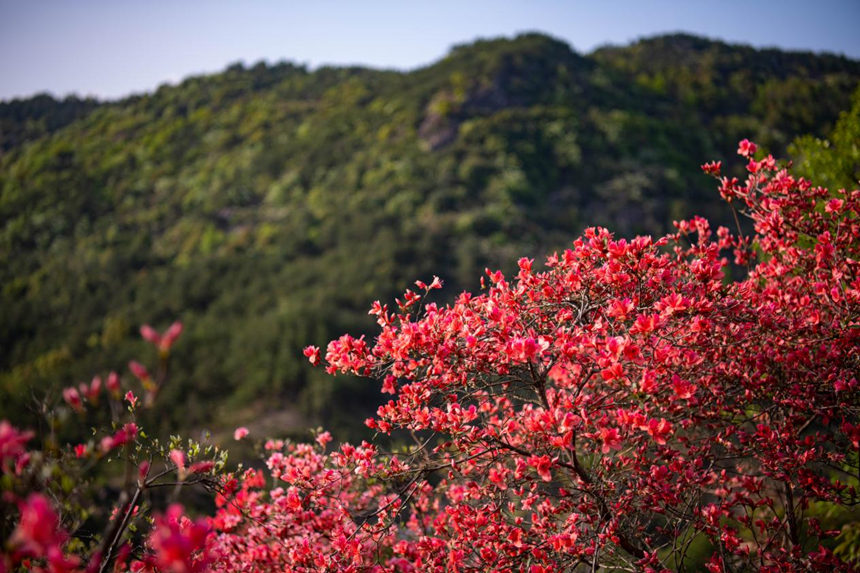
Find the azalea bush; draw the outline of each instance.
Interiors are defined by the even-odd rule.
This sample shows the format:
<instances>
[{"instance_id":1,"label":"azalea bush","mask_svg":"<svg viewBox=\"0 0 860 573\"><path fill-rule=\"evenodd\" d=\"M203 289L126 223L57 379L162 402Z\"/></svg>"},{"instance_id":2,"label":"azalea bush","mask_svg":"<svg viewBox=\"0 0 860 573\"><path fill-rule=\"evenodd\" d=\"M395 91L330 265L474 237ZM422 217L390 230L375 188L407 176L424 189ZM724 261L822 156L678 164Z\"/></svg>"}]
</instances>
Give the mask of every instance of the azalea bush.
<instances>
[{"instance_id":1,"label":"azalea bush","mask_svg":"<svg viewBox=\"0 0 860 573\"><path fill-rule=\"evenodd\" d=\"M480 571L673 570L850 571L858 566L860 466L860 190L826 190L804 180L745 140L738 151L748 161L746 181L722 176L720 163L704 164L733 213L751 219L754 231L714 229L702 217L676 223L676 232L664 237L615 238L607 229L589 228L568 250L549 256L542 267L522 258L515 277L487 270L481 294L464 293L444 308L430 298L443 281L419 282L392 307L376 302L371 310L381 329L373 341L345 335L321 349L308 346L305 356L331 373L355 374L376 380L390 399L365 424L387 439L332 447L325 431L311 444L267 440L267 470L239 471L218 481L215 516L203 524L186 520L174 509L158 521L134 566L153 570L306 571ZM3 450L4 473L19 471L25 438L16 433ZM27 503L22 501L19 524L7 542L7 551L25 552ZM171 562L165 539L180 539L191 562ZM63 548L66 538L60 535L49 546Z\"/></svg>"},{"instance_id":2,"label":"azalea bush","mask_svg":"<svg viewBox=\"0 0 860 573\"><path fill-rule=\"evenodd\" d=\"M841 526L857 518L860 429L860 273L860 191L826 190L796 178L769 156L756 160L754 143L743 141L738 152L748 160L746 182L721 176L719 163L706 164L731 208L752 219L755 234L712 228L701 217L678 223L676 233L660 238L617 239L607 229L588 229L567 251L549 256L543 269L523 258L513 279L488 270L483 294L462 293L454 304L441 308L426 298L439 279L404 294L393 311L379 302L372 306L381 330L373 342L345 335L322 350L309 346L305 355L332 373L342 372L375 378L392 398L366 423L371 429L415 442L401 451L383 452L371 443L325 452L321 446L273 443L268 465L277 487L267 490L257 472L249 474L216 518L219 547L234 558L230 567L402 571L449 570L636 570L693 567L696 554L710 570L847 570L851 566L839 556ZM728 280L731 263L743 280Z\"/></svg>"},{"instance_id":3,"label":"azalea bush","mask_svg":"<svg viewBox=\"0 0 860 573\"><path fill-rule=\"evenodd\" d=\"M147 436L138 419L154 402L166 380L169 352L183 329L177 321L163 335L145 324L140 335L158 349L157 365L153 372L135 360L128 365L133 377L124 379L115 372L63 390L60 404L43 401L46 432L21 431L5 421L0 422L0 539L4 540L0 571L96 572L119 571L205 571L212 560L204 545L212 531L206 519L189 520L180 504L169 501L189 485L217 492L222 482L218 476L226 464L226 453L213 447L173 437L166 443ZM91 436L83 442L67 441L64 436L79 436L86 427L92 427ZM161 511L153 511L156 505L170 505Z\"/></svg>"}]
</instances>

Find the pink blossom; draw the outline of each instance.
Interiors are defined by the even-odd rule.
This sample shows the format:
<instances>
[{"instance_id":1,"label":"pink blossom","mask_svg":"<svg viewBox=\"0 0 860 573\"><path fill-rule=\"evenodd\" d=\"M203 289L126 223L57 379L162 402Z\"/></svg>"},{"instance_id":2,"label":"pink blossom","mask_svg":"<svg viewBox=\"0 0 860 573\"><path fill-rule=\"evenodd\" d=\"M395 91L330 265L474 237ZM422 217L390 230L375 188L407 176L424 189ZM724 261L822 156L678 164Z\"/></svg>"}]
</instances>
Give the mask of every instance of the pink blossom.
<instances>
[{"instance_id":1,"label":"pink blossom","mask_svg":"<svg viewBox=\"0 0 860 573\"><path fill-rule=\"evenodd\" d=\"M83 412L84 409L80 393L77 388L71 387L67 387L62 392L64 400L77 412Z\"/></svg>"},{"instance_id":2,"label":"pink blossom","mask_svg":"<svg viewBox=\"0 0 860 573\"><path fill-rule=\"evenodd\" d=\"M174 449L169 452L169 458L176 467L180 469L184 469L186 461L185 453L178 449Z\"/></svg>"},{"instance_id":3,"label":"pink blossom","mask_svg":"<svg viewBox=\"0 0 860 573\"><path fill-rule=\"evenodd\" d=\"M34 493L29 495L27 499L18 503L20 515L17 527L12 533L7 544L14 549L16 560L23 561L22 557L45 558L52 573L71 573L76 571L80 561L76 556L66 554L63 547L69 535L60 527L59 520L49 500L41 494Z\"/></svg>"},{"instance_id":4,"label":"pink blossom","mask_svg":"<svg viewBox=\"0 0 860 573\"><path fill-rule=\"evenodd\" d=\"M94 376L89 386L84 385L85 390L84 394L89 401L95 403L98 399L101 392L102 386L102 379L98 376Z\"/></svg>"},{"instance_id":5,"label":"pink blossom","mask_svg":"<svg viewBox=\"0 0 860 573\"><path fill-rule=\"evenodd\" d=\"M315 365L319 364L321 358L320 355L320 349L315 346L308 346L304 348L303 353L309 360L312 365Z\"/></svg>"},{"instance_id":6,"label":"pink blossom","mask_svg":"<svg viewBox=\"0 0 860 573\"><path fill-rule=\"evenodd\" d=\"M548 482L552 480L551 467L552 469L552 461L548 455L544 455L542 456L533 456L529 459L529 463L535 468L535 470L542 480Z\"/></svg>"},{"instance_id":7,"label":"pink blossom","mask_svg":"<svg viewBox=\"0 0 860 573\"><path fill-rule=\"evenodd\" d=\"M183 326L181 322L175 321L163 334L161 342L159 346L161 351L165 352L169 351L181 334L183 330Z\"/></svg>"},{"instance_id":8,"label":"pink blossom","mask_svg":"<svg viewBox=\"0 0 860 573\"><path fill-rule=\"evenodd\" d=\"M744 138L739 144L737 152L740 155L746 157L750 157L756 153L757 147L755 144Z\"/></svg>"},{"instance_id":9,"label":"pink blossom","mask_svg":"<svg viewBox=\"0 0 860 573\"><path fill-rule=\"evenodd\" d=\"M161 341L161 336L157 331L147 324L145 324L140 327L140 333L143 339L155 345L159 345Z\"/></svg>"},{"instance_id":10,"label":"pink blossom","mask_svg":"<svg viewBox=\"0 0 860 573\"><path fill-rule=\"evenodd\" d=\"M315 441L322 447L325 448L327 444L332 441L332 436L328 431L324 431L317 436Z\"/></svg>"},{"instance_id":11,"label":"pink blossom","mask_svg":"<svg viewBox=\"0 0 860 573\"><path fill-rule=\"evenodd\" d=\"M147 545L151 551L144 559L145 563L156 570L186 573L202 573L210 570L209 565L212 559L207 550L207 540L209 533L209 527L203 519L194 522L183 516L183 508L178 505L171 505L163 516L156 516L154 528L147 539Z\"/></svg>"},{"instance_id":12,"label":"pink blossom","mask_svg":"<svg viewBox=\"0 0 860 573\"><path fill-rule=\"evenodd\" d=\"M116 448L121 447L133 441L137 435L138 429L136 423L127 423L111 436L106 436L101 440L100 445L102 452L106 453Z\"/></svg>"},{"instance_id":13,"label":"pink blossom","mask_svg":"<svg viewBox=\"0 0 860 573\"><path fill-rule=\"evenodd\" d=\"M711 161L713 162L706 163L701 166L701 168L705 173L710 175L719 176L721 168L721 161Z\"/></svg>"},{"instance_id":14,"label":"pink blossom","mask_svg":"<svg viewBox=\"0 0 860 573\"><path fill-rule=\"evenodd\" d=\"M602 453L606 454L613 450L617 450L621 448L621 439L617 428L607 428L605 427L600 429L600 438L602 442L601 451Z\"/></svg>"},{"instance_id":15,"label":"pink blossom","mask_svg":"<svg viewBox=\"0 0 860 573\"><path fill-rule=\"evenodd\" d=\"M0 421L0 469L4 473L8 473L14 469L15 474L20 474L23 468L29 460L29 455L25 447L26 443L33 437L33 433L28 431L22 432L17 429L5 420Z\"/></svg>"},{"instance_id":16,"label":"pink blossom","mask_svg":"<svg viewBox=\"0 0 860 573\"><path fill-rule=\"evenodd\" d=\"M133 360L129 362L128 366L131 371L135 377L144 382L152 380L148 371L145 366L138 362Z\"/></svg>"},{"instance_id":17,"label":"pink blossom","mask_svg":"<svg viewBox=\"0 0 860 573\"><path fill-rule=\"evenodd\" d=\"M159 334L154 328L146 324L140 327L140 331L142 338L156 346L162 354L166 354L170 349L178 338L183 330L183 326L181 322L175 321L163 334ZM144 379L136 374L135 374L139 378Z\"/></svg>"},{"instance_id":18,"label":"pink blossom","mask_svg":"<svg viewBox=\"0 0 860 573\"><path fill-rule=\"evenodd\" d=\"M208 473L212 471L215 466L215 462L210 460L205 460L196 462L191 465L188 470L190 474L199 474Z\"/></svg>"},{"instance_id":19,"label":"pink blossom","mask_svg":"<svg viewBox=\"0 0 860 573\"><path fill-rule=\"evenodd\" d=\"M107 379L106 383L106 387L109 392L113 395L118 398L120 393L120 383L118 374L115 372L110 372Z\"/></svg>"}]
</instances>

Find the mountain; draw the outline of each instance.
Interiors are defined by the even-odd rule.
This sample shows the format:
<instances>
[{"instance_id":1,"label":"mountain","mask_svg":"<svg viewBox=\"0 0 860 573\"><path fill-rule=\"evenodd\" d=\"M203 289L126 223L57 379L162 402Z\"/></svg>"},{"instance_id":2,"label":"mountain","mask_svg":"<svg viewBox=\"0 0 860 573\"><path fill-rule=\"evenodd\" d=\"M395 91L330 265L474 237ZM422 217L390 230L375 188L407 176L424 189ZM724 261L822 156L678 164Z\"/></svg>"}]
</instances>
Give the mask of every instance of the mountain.
<instances>
[{"instance_id":1,"label":"mountain","mask_svg":"<svg viewBox=\"0 0 860 573\"><path fill-rule=\"evenodd\" d=\"M232 66L219 74L195 77L148 94L111 102L38 98L0 103L0 352L0 417L26 418L35 394L57 398L57 388L125 365L130 358L153 358L135 331L144 322L160 327L180 318L187 326L171 364L171 380L160 396L158 422L166 429L235 424L276 409L291 408L306 422L340 429L360 408L373 408L380 394L371 384L310 371L300 350L307 344L321 345L343 332L373 332L366 310L375 298L390 301L415 280L440 275L447 283L441 299L475 288L485 266L508 269L520 255L537 257L564 246L586 226L605 225L621 235L665 233L673 220L699 213L726 222L731 218L699 164L723 158L729 170L740 170L733 151L745 136L780 154L796 136L826 137L860 81L860 62L837 56L752 49L685 35L662 36L582 55L556 39L530 34L457 46L438 63L410 72L325 67L312 71L294 64Z\"/></svg>"}]
</instances>

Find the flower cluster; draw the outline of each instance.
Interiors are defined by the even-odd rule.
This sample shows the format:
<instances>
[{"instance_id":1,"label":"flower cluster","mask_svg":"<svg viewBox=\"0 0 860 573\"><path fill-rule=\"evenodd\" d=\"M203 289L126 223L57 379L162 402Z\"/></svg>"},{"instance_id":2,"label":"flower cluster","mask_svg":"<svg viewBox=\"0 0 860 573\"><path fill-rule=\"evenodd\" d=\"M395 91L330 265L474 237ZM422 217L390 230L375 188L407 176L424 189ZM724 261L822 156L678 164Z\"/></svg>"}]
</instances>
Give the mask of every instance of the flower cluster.
<instances>
[{"instance_id":1,"label":"flower cluster","mask_svg":"<svg viewBox=\"0 0 860 573\"><path fill-rule=\"evenodd\" d=\"M187 573L208 571L213 558L210 548L211 529L206 517L193 522L184 516L180 505L172 505L164 515L151 511L150 493L165 487L173 488L197 484L216 489L219 483L214 474L223 468L225 459L213 448L189 444L186 452L176 437L165 447L147 437L135 421L137 398L131 389L122 397L123 385L117 373L111 373L103 385L101 378L64 389L62 393L66 414L51 412L53 419L69 419L68 412L74 412L73 420L98 419L97 407L107 391L106 405L111 414L110 429L103 427L86 443L58 445L51 437L42 448L27 449L35 434L31 431L22 432L6 421L0 421L0 537L3 543L0 555L0 572L27 571L58 573L104 573L108 571L183 572ZM101 462L114 460L127 464L126 483L112 508L91 508L84 496L74 496L80 484L85 484L92 478L88 474ZM164 336L156 339L160 360L179 334L181 327L176 322ZM102 537L93 536L84 520L89 517L94 524L101 514L108 527ZM147 369L133 361L129 368L138 379ZM146 339L154 338L150 328L144 327L141 335ZM142 534L128 535L133 527ZM152 525L144 519L154 515Z\"/></svg>"},{"instance_id":2,"label":"flower cluster","mask_svg":"<svg viewBox=\"0 0 860 573\"><path fill-rule=\"evenodd\" d=\"M825 547L839 531L821 528L822 508L857 504L860 335L860 191L828 191L796 178L770 156L756 160L756 145L744 140L737 151L748 160L746 182L720 177L720 193L754 222L755 235L746 237L697 218L677 223L677 233L661 238L616 239L607 229L588 229L567 251L550 256L542 273L524 258L513 281L497 271L488 271L489 290L478 297L465 293L445 309L428 302L414 315L415 293L407 293L396 316L377 302L372 310L382 328L373 344L345 335L327 346L327 371L379 376L383 391L394 395L367 424L380 432L407 430L419 440L414 451L384 476L400 499L411 504L392 522L416 570L493 568L567 570L583 563L648 568L678 562L697 538L706 538L712 549L707 568L828 569L847 567ZM727 253L749 272L743 280L729 281ZM719 178L721 165L709 162L702 169ZM305 352L316 363L321 353L312 347Z\"/></svg>"}]
</instances>

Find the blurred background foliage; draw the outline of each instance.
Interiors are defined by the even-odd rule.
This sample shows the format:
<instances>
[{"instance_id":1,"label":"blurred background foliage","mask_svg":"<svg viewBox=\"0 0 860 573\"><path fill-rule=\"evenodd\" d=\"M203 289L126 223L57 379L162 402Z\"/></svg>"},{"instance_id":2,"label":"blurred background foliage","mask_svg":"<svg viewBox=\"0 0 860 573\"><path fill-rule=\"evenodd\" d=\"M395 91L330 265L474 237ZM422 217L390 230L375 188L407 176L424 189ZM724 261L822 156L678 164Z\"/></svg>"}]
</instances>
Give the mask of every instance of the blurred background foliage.
<instances>
[{"instance_id":1,"label":"blurred background foliage","mask_svg":"<svg viewBox=\"0 0 860 573\"><path fill-rule=\"evenodd\" d=\"M510 269L519 256L539 257L567 245L585 226L605 225L620 235L665 233L673 220L699 213L721 223L732 219L699 164L721 158L728 172L742 174L735 146L745 136L781 156L791 149L807 174L835 187L857 184L860 131L860 62L837 56L752 49L685 35L662 36L582 55L549 36L530 34L458 46L436 64L406 73L356 68L309 69L289 63L230 66L220 74L195 77L150 93L111 102L43 96L0 104L0 416L26 426L42 396L57 402L60 388L125 365L131 358L155 359L136 331L143 322L162 329L177 318L186 323L154 421L164 431L222 429L245 423L282 435L322 423L341 438L360 435L360 423L381 399L376 385L311 369L300 352L307 344L323 345L343 332L374 332L366 312L374 298L389 302L416 279L439 275L447 282L441 299L476 288L484 267Z\"/></svg>"}]
</instances>

